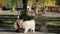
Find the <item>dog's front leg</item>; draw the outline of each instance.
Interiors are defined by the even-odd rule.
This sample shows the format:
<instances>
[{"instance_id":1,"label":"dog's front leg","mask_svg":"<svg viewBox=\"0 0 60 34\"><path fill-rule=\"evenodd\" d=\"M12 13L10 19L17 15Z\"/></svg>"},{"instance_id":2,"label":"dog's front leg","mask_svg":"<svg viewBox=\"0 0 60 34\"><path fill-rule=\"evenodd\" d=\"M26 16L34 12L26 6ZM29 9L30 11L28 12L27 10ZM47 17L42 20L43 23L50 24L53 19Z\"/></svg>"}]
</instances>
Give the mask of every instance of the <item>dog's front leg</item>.
<instances>
[{"instance_id":1,"label":"dog's front leg","mask_svg":"<svg viewBox=\"0 0 60 34\"><path fill-rule=\"evenodd\" d=\"M27 33L29 29L27 28L26 27L24 33Z\"/></svg>"}]
</instances>

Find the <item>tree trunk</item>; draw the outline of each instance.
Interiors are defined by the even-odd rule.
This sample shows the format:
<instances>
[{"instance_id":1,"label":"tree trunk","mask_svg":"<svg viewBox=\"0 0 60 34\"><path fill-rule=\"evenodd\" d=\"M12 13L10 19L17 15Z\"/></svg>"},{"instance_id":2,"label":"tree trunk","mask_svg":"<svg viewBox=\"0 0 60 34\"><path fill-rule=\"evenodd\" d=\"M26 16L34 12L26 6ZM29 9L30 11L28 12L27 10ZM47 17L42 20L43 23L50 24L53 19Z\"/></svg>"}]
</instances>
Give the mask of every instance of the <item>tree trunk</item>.
<instances>
[{"instance_id":1,"label":"tree trunk","mask_svg":"<svg viewBox=\"0 0 60 34\"><path fill-rule=\"evenodd\" d=\"M23 8L22 15L25 16L26 14L27 8L27 4L28 0L22 0L23 2Z\"/></svg>"}]
</instances>

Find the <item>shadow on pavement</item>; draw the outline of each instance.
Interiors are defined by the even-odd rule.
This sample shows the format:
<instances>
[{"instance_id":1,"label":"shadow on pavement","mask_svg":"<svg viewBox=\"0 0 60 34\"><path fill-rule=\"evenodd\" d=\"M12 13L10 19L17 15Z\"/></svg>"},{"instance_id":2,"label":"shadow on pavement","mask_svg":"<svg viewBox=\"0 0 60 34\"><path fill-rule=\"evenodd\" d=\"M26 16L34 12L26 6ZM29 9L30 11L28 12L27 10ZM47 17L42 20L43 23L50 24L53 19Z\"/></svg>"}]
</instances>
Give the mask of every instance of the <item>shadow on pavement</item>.
<instances>
[{"instance_id":1,"label":"shadow on pavement","mask_svg":"<svg viewBox=\"0 0 60 34\"><path fill-rule=\"evenodd\" d=\"M14 30L0 30L0 32L14 32Z\"/></svg>"},{"instance_id":2,"label":"shadow on pavement","mask_svg":"<svg viewBox=\"0 0 60 34\"><path fill-rule=\"evenodd\" d=\"M15 32L15 30L0 30L0 32ZM15 33L23 33L23 30L18 30L20 31Z\"/></svg>"}]
</instances>

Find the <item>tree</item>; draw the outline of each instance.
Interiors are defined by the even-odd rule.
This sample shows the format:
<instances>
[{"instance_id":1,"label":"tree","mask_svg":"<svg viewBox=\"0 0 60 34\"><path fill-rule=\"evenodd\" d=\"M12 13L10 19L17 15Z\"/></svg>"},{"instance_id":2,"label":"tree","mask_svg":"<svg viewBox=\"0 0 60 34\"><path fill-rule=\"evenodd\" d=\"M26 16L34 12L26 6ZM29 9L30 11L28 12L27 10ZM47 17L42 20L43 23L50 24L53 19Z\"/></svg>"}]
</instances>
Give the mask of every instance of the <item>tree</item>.
<instances>
[{"instance_id":1,"label":"tree","mask_svg":"<svg viewBox=\"0 0 60 34\"><path fill-rule=\"evenodd\" d=\"M27 8L27 6L28 0L22 0L23 4L23 8L22 15L24 16L28 15L26 14Z\"/></svg>"},{"instance_id":2,"label":"tree","mask_svg":"<svg viewBox=\"0 0 60 34\"><path fill-rule=\"evenodd\" d=\"M43 12L46 13L46 8L47 10L49 5L50 6L55 6L56 4L56 0L39 0L38 4L42 6L43 6L44 10ZM45 7L46 5L47 7Z\"/></svg>"},{"instance_id":3,"label":"tree","mask_svg":"<svg viewBox=\"0 0 60 34\"><path fill-rule=\"evenodd\" d=\"M4 5L8 5L13 8L12 11L15 11L15 7L16 7L17 0L2 0L4 1Z\"/></svg>"},{"instance_id":4,"label":"tree","mask_svg":"<svg viewBox=\"0 0 60 34\"><path fill-rule=\"evenodd\" d=\"M0 1L0 7L3 7L4 6L4 2L1 0Z\"/></svg>"},{"instance_id":5,"label":"tree","mask_svg":"<svg viewBox=\"0 0 60 34\"><path fill-rule=\"evenodd\" d=\"M17 0L10 0L10 5L13 9L11 10L15 11L16 6L17 2Z\"/></svg>"},{"instance_id":6,"label":"tree","mask_svg":"<svg viewBox=\"0 0 60 34\"><path fill-rule=\"evenodd\" d=\"M43 6L44 9L43 10L44 13L46 13L46 8L47 10L49 5L50 6L55 6L56 2L55 0L39 0L38 4L42 6ZM46 30L46 25L47 27L46 21L46 17L42 16L40 17L42 22L41 24L41 28L40 31L45 32ZM45 7L46 5L47 7Z\"/></svg>"},{"instance_id":7,"label":"tree","mask_svg":"<svg viewBox=\"0 0 60 34\"><path fill-rule=\"evenodd\" d=\"M28 5L33 6L35 3L36 2L32 0L28 0L27 6Z\"/></svg>"},{"instance_id":8,"label":"tree","mask_svg":"<svg viewBox=\"0 0 60 34\"><path fill-rule=\"evenodd\" d=\"M56 0L56 5L60 5L60 0Z\"/></svg>"}]
</instances>

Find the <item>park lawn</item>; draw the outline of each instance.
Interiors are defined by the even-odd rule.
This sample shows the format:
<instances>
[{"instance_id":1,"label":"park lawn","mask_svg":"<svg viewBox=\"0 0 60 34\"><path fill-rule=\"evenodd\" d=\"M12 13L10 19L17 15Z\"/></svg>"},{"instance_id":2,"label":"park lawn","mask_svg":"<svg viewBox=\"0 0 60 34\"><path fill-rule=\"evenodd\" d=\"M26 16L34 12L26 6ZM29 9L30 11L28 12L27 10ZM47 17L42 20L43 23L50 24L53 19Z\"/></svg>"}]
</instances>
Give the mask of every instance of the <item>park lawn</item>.
<instances>
[{"instance_id":1,"label":"park lawn","mask_svg":"<svg viewBox=\"0 0 60 34\"><path fill-rule=\"evenodd\" d=\"M12 15L17 14L17 11L5 10L7 11L3 10L1 12L0 10L0 15L3 14L1 15L10 14L14 14Z\"/></svg>"}]
</instances>

